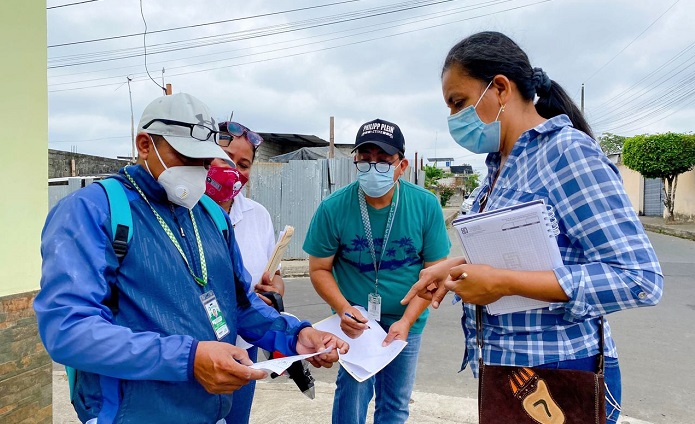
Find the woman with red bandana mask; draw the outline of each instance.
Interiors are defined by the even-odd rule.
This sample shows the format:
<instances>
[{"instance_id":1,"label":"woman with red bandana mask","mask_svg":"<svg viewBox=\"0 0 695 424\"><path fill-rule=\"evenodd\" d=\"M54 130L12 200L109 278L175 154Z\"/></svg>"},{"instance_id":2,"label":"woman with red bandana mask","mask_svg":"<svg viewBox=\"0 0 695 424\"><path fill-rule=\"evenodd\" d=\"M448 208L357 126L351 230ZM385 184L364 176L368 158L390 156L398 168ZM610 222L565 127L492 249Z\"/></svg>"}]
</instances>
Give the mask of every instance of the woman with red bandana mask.
<instances>
[{"instance_id":1,"label":"woman with red bandana mask","mask_svg":"<svg viewBox=\"0 0 695 424\"><path fill-rule=\"evenodd\" d=\"M284 283L279 271L271 277L267 272L263 272L275 246L275 233L269 213L261 204L245 197L241 191L244 185L248 180L257 149L263 140L258 134L235 122L223 122L219 124L220 134L220 144L233 163L234 167L224 160L218 159L213 161L208 173L206 193L222 207L229 214L245 267L251 276L252 289L270 306L271 301L259 293L276 292L284 296ZM234 423L248 423L255 384L248 384L234 393ZM257 348L244 342L240 344L239 338L236 345L246 347L250 358L255 362L257 355Z\"/></svg>"}]
</instances>

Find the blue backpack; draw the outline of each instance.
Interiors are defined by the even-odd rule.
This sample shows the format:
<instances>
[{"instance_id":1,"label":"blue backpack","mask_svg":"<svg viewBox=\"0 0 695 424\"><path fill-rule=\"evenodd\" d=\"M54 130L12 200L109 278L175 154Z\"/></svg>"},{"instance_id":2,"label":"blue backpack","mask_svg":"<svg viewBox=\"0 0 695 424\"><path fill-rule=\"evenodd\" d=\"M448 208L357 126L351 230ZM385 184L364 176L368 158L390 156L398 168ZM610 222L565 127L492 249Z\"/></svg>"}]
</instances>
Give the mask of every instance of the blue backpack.
<instances>
[{"instance_id":1,"label":"blue backpack","mask_svg":"<svg viewBox=\"0 0 695 424\"><path fill-rule=\"evenodd\" d=\"M96 181L105 191L108 199L111 221L111 231L112 245L120 265L128 252L128 247L132 237L132 214L125 190L121 182L114 178L108 178L103 180ZM203 194L200 203L213 220L218 229L226 240L229 241L229 226L223 211L209 196ZM71 367L65 366L69 385L71 402L73 401L74 389L77 377L77 370ZM249 307L250 303L246 295L246 291L243 285L236 284L237 303L244 308ZM118 310L118 291L115 285L112 289L112 299L109 306L115 316Z\"/></svg>"}]
</instances>

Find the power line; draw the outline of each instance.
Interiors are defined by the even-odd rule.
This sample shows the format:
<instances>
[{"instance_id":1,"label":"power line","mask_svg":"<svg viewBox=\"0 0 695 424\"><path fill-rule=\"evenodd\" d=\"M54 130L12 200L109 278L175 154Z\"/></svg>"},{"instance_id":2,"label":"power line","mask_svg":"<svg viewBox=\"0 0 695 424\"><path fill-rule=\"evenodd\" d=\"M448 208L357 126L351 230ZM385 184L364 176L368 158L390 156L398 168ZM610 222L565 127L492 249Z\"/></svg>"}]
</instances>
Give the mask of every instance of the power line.
<instances>
[{"instance_id":1,"label":"power line","mask_svg":"<svg viewBox=\"0 0 695 424\"><path fill-rule=\"evenodd\" d=\"M369 30L326 39L320 39L306 43L293 46L283 47L277 47L278 45L307 40L314 40L319 37L313 36L265 44L253 48L273 46L278 48L258 52L223 58L219 57L220 53L214 53L187 57L189 58L209 56L217 56L215 60L196 63L178 66L168 66L169 70L185 68L202 65L210 63L218 63L230 60L299 48L306 46L382 31L403 26L402 22L411 21L404 25L408 25L418 23L477 9L492 5L496 5L510 2L515 0L496 0L484 3L456 8L420 15L420 19L416 19L412 17L382 22L377 29L372 25L332 32L321 36L357 31L361 29L369 28ZM49 84L49 87L104 80L118 78L122 78L122 74L110 76L76 81ZM113 68L111 69L117 69L132 68L132 66ZM144 73L138 73L133 76L144 76ZM78 74L91 73L90 72L84 72ZM156 63L167 63L165 62L153 62ZM64 75L64 76L75 75L75 74Z\"/></svg>"},{"instance_id":2,"label":"power line","mask_svg":"<svg viewBox=\"0 0 695 424\"><path fill-rule=\"evenodd\" d=\"M101 0L86 0L84 1L83 1L71 3L60 5L48 7L46 9L48 10L65 7L77 5L99 1Z\"/></svg>"},{"instance_id":3,"label":"power line","mask_svg":"<svg viewBox=\"0 0 695 424\"><path fill-rule=\"evenodd\" d=\"M326 4L294 9L255 15L225 20L204 23L158 30L149 32L150 34L187 29L230 22L246 20L277 15L281 14L320 8L355 2L362 0L346 0L342 1ZM144 33L132 33L122 35L93 39L50 45L46 47L50 48L61 47L82 44L98 42L131 37L140 36ZM92 1L99 1L97 0L89 0Z\"/></svg>"},{"instance_id":4,"label":"power line","mask_svg":"<svg viewBox=\"0 0 695 424\"><path fill-rule=\"evenodd\" d=\"M553 0L542 0L536 2L485 14L454 21L416 29L358 41L298 53L263 59L254 61L209 68L201 70L172 74L169 76L178 76L206 72L214 70L247 65L260 63L318 52L331 50L343 47L350 46L406 34L432 28L459 23L465 21L493 15L519 9L525 8L552 1ZM121 82L86 86L55 90L49 90L49 93L78 90L111 86L122 84ZM135 79L133 82L140 82L148 79Z\"/></svg>"},{"instance_id":5,"label":"power line","mask_svg":"<svg viewBox=\"0 0 695 424\"><path fill-rule=\"evenodd\" d=\"M585 83L592 79L596 75L616 58L631 45L638 39L647 31L670 10L681 0L677 0L659 16L636 37L615 55L607 62L597 70L588 78L585 81Z\"/></svg>"},{"instance_id":6,"label":"power line","mask_svg":"<svg viewBox=\"0 0 695 424\"><path fill-rule=\"evenodd\" d=\"M438 4L451 2L456 0L430 0L415 2L406 2L386 8L378 8L344 14L326 16L284 25L277 25L253 30L252 34L233 39L209 41L191 44L191 41L200 40L247 33L252 31L241 31L212 36L206 36L175 42L162 43L158 45L186 44L181 47L173 47L168 49L150 50L150 55L172 52L213 45L258 38L332 25L359 20L426 7ZM48 69L52 69L76 66L139 57L143 53L125 54L97 59L80 61L59 65L49 66ZM100 55L108 55L111 51L65 56L59 58L49 59L49 62L63 62L71 60L75 60L79 57L94 57ZM142 51L137 47L136 49L121 49L112 52Z\"/></svg>"}]
</instances>

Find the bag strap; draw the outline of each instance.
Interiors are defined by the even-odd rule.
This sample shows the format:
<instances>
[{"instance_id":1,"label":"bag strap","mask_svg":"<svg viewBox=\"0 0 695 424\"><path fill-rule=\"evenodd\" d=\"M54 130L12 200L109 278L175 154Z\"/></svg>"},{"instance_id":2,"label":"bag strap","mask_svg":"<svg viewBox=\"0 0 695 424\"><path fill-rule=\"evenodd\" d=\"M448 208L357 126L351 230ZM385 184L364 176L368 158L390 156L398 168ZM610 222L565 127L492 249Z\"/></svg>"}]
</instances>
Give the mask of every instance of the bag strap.
<instances>
[{"instance_id":1,"label":"bag strap","mask_svg":"<svg viewBox=\"0 0 695 424\"><path fill-rule=\"evenodd\" d=\"M476 305L476 342L478 347L479 359L479 365L481 369L483 365L483 348L484 344L483 335L483 306L480 305ZM604 337L604 318L602 314L598 322L599 344L599 361L597 374L604 375L605 364L604 351L605 346Z\"/></svg>"},{"instance_id":2,"label":"bag strap","mask_svg":"<svg viewBox=\"0 0 695 424\"><path fill-rule=\"evenodd\" d=\"M105 190L108 200L111 220L112 238L112 244L120 265L128 251L128 246L132 238L132 216L128 199L121 183L112 177L107 179L96 181Z\"/></svg>"},{"instance_id":3,"label":"bag strap","mask_svg":"<svg viewBox=\"0 0 695 424\"><path fill-rule=\"evenodd\" d=\"M223 213L224 213L220 206L213 200L208 196L204 194L201 198L200 202L203 207L211 217L218 229L223 235L226 241L229 237L229 228L227 220Z\"/></svg>"}]
</instances>

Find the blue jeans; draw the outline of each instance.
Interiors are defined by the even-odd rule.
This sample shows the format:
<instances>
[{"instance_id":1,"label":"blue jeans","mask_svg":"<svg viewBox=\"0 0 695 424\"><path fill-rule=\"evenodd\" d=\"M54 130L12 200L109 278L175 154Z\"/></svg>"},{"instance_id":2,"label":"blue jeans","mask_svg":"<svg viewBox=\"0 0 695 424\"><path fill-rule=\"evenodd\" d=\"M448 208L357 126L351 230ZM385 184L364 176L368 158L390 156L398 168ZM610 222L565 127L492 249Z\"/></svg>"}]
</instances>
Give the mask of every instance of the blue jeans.
<instances>
[{"instance_id":1,"label":"blue jeans","mask_svg":"<svg viewBox=\"0 0 695 424\"><path fill-rule=\"evenodd\" d=\"M254 379L252 381L233 392L232 408L229 414L225 417L227 422L227 423L244 424L249 424L250 415L256 383ZM249 357L253 362L257 362L257 354L258 348L254 346L247 350Z\"/></svg>"},{"instance_id":2,"label":"blue jeans","mask_svg":"<svg viewBox=\"0 0 695 424\"><path fill-rule=\"evenodd\" d=\"M365 424L368 406L375 394L375 405L374 424L404 423L408 418L410 397L415 380L417 363L422 335L410 333L407 338L408 344L394 360L374 376L360 384L341 367L338 372L332 415L332 423L337 424Z\"/></svg>"},{"instance_id":3,"label":"blue jeans","mask_svg":"<svg viewBox=\"0 0 695 424\"><path fill-rule=\"evenodd\" d=\"M605 357L604 375L606 390L606 406L607 424L616 424L621 411L621 397L622 393L621 382L621 377L618 359L616 358ZM550 363L535 367L535 368L558 369L580 370L596 372L597 368L598 356Z\"/></svg>"}]
</instances>

